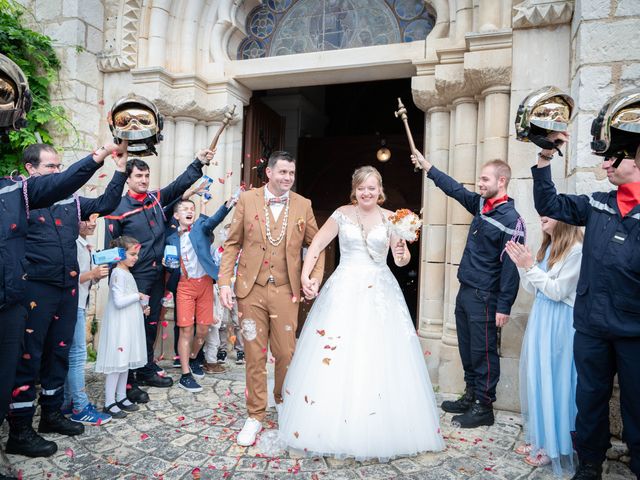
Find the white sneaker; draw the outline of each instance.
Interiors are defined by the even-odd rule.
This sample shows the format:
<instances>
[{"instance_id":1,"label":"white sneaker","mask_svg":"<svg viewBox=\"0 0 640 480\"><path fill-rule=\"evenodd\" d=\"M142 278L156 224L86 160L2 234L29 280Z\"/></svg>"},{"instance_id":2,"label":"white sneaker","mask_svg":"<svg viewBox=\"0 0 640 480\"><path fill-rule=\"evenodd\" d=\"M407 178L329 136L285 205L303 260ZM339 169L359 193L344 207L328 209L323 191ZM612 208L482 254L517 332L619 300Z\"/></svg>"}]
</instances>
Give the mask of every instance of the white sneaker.
<instances>
[{"instance_id":1,"label":"white sneaker","mask_svg":"<svg viewBox=\"0 0 640 480\"><path fill-rule=\"evenodd\" d=\"M237 444L245 447L252 446L256 441L256 437L258 433L262 430L262 423L259 421L250 417L248 417L244 424L242 430L238 433L237 438Z\"/></svg>"}]
</instances>

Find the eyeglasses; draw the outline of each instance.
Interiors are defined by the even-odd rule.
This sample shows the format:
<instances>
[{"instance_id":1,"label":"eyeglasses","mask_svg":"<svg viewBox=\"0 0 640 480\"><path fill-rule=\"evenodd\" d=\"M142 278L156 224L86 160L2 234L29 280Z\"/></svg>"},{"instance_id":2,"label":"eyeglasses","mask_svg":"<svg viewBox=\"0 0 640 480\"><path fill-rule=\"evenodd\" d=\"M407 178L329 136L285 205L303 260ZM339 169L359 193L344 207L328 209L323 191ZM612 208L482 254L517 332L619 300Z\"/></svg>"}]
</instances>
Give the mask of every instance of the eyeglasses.
<instances>
[{"instance_id":1,"label":"eyeglasses","mask_svg":"<svg viewBox=\"0 0 640 480\"><path fill-rule=\"evenodd\" d=\"M114 115L113 122L115 127L123 131L139 130L154 127L156 124L156 119L152 112L145 110L131 108L133 109L127 109L120 111Z\"/></svg>"},{"instance_id":2,"label":"eyeglasses","mask_svg":"<svg viewBox=\"0 0 640 480\"><path fill-rule=\"evenodd\" d=\"M61 171L64 169L64 165L61 163L59 164L45 164L41 166L44 168L46 168L50 170L56 170Z\"/></svg>"}]
</instances>

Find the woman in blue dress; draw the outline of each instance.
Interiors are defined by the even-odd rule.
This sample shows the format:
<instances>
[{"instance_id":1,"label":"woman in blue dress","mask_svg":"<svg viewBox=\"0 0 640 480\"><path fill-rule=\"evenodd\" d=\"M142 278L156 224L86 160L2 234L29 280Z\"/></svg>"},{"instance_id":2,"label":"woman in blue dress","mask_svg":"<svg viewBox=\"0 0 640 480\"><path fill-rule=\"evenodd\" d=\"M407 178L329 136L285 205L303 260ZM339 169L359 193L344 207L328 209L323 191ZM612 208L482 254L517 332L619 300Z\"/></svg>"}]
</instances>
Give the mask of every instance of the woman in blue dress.
<instances>
[{"instance_id":1,"label":"woman in blue dress","mask_svg":"<svg viewBox=\"0 0 640 480\"><path fill-rule=\"evenodd\" d=\"M509 241L505 250L518 268L523 288L535 296L524 337L520 361L520 393L526 443L517 447L515 452L525 456L524 461L532 466L542 466L551 463L555 474L559 476L573 471L573 448L571 432L575 430L576 405L575 394L577 376L573 356L573 308L581 261L583 234L581 228L541 216L543 239L535 259L528 247Z\"/></svg>"}]
</instances>

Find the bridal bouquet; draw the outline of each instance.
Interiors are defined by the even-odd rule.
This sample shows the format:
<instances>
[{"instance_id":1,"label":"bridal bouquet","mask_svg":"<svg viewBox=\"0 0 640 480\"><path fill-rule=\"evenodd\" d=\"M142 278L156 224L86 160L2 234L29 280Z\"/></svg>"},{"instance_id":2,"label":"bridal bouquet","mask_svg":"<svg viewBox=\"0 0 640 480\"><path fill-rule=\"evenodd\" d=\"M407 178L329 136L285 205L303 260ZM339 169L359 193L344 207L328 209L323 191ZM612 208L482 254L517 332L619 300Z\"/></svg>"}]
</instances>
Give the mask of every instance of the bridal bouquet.
<instances>
[{"instance_id":1,"label":"bridal bouquet","mask_svg":"<svg viewBox=\"0 0 640 480\"><path fill-rule=\"evenodd\" d=\"M407 241L412 242L416 241L419 237L422 221L420 217L409 209L398 209L395 213L389 216L389 220L391 224L391 232L397 236Z\"/></svg>"}]
</instances>

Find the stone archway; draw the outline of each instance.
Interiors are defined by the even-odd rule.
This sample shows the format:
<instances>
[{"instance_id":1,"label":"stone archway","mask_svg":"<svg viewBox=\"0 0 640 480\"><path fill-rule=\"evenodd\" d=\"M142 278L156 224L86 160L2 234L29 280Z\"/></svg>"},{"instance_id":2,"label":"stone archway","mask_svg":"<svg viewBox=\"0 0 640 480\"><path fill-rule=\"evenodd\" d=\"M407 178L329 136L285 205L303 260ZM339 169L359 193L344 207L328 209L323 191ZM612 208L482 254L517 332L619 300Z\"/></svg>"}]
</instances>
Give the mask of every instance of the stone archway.
<instances>
[{"instance_id":1,"label":"stone archway","mask_svg":"<svg viewBox=\"0 0 640 480\"><path fill-rule=\"evenodd\" d=\"M228 105L237 105L238 117L224 135L219 146L219 162L208 174L228 179L227 173L241 171L242 107L248 103L252 90L370 80L412 77L413 100L425 113L425 152L437 166L472 188L480 165L493 157L508 160L514 171L511 192L520 201L520 211L530 223L536 218L531 205L523 199L530 196L529 175L520 158L521 146L513 143L510 130L513 95L540 85L540 78L531 75L524 62L513 55L516 41L538 41L552 49L554 44L570 44L571 1L555 2L541 16L539 2L507 0L433 0L427 2L436 14L436 23L426 41L237 61L234 54L245 35L245 16L261 2L257 0L192 0L181 2L166 0L113 0L106 3L105 48L98 63L104 74L105 98L114 98L132 90L156 101L167 117L165 141L160 146L160 169L153 181L164 184L185 166L197 145L202 145L212 136ZM444 392L457 392L463 388L453 312L457 287L456 274L471 216L425 181L423 191L426 230L421 248L421 295L418 333L425 350L432 380ZM512 393L499 395L498 407L517 410L517 368L520 341L526 319L529 299L525 297L514 307L512 324L503 331L502 388ZM568 62L545 77L545 83L568 86ZM218 204L239 182L239 176L231 176L211 203ZM554 25L552 32L538 33L549 25Z\"/></svg>"}]
</instances>

